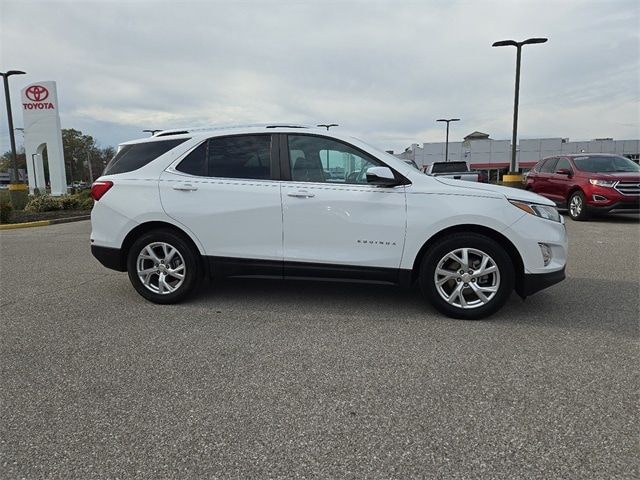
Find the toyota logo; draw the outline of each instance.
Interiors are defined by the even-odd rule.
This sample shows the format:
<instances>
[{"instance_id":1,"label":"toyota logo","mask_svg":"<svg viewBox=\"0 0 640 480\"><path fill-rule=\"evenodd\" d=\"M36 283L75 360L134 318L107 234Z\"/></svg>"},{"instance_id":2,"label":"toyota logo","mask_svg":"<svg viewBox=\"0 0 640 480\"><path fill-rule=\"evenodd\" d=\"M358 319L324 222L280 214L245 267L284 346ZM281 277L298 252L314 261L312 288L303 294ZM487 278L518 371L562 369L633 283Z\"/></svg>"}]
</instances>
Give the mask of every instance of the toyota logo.
<instances>
[{"instance_id":1,"label":"toyota logo","mask_svg":"<svg viewBox=\"0 0 640 480\"><path fill-rule=\"evenodd\" d=\"M26 89L25 93L28 99L35 102L39 102L43 101L48 98L49 93L47 88L39 85L32 85Z\"/></svg>"}]
</instances>

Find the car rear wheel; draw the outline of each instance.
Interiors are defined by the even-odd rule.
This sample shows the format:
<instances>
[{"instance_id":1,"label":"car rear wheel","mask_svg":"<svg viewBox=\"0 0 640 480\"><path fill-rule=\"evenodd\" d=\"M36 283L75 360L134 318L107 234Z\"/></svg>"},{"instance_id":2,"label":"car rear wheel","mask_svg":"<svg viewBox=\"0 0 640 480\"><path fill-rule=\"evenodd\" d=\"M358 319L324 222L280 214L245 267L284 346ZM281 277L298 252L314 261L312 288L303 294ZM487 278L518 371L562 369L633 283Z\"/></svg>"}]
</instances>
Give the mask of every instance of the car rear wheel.
<instances>
[{"instance_id":1,"label":"car rear wheel","mask_svg":"<svg viewBox=\"0 0 640 480\"><path fill-rule=\"evenodd\" d=\"M187 297L192 291L199 277L199 266L198 255L190 244L181 236L169 230L155 230L144 234L135 241L129 251L127 264L127 268L130 281L138 293L145 298L155 303L165 304L176 303Z\"/></svg>"},{"instance_id":2,"label":"car rear wheel","mask_svg":"<svg viewBox=\"0 0 640 480\"><path fill-rule=\"evenodd\" d=\"M431 247L422 260L419 279L422 292L435 308L446 315L454 318L472 320L484 318L494 313L502 307L509 297L514 287L514 271L512 261L504 249L496 241L479 234L470 233L466 234L456 234L450 238L444 238Z\"/></svg>"},{"instance_id":3,"label":"car rear wheel","mask_svg":"<svg viewBox=\"0 0 640 480\"><path fill-rule=\"evenodd\" d=\"M578 221L582 221L587 220L589 216L586 207L584 194L580 191L575 191L570 197L568 203L568 208L569 214L572 220Z\"/></svg>"}]
</instances>

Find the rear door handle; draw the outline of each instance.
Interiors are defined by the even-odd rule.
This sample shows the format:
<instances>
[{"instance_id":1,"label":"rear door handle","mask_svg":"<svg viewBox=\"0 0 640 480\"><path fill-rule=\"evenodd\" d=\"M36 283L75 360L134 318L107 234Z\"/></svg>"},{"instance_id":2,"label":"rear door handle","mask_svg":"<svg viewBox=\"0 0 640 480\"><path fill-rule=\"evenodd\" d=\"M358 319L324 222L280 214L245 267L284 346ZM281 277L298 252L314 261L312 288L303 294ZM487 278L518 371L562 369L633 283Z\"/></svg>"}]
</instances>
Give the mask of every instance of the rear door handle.
<instances>
[{"instance_id":1,"label":"rear door handle","mask_svg":"<svg viewBox=\"0 0 640 480\"><path fill-rule=\"evenodd\" d=\"M181 191L196 191L197 187L190 184L183 184L175 185L172 187L174 190Z\"/></svg>"},{"instance_id":2,"label":"rear door handle","mask_svg":"<svg viewBox=\"0 0 640 480\"><path fill-rule=\"evenodd\" d=\"M290 193L286 194L290 197L299 198L312 198L316 195L305 191L299 191L294 193Z\"/></svg>"}]
</instances>

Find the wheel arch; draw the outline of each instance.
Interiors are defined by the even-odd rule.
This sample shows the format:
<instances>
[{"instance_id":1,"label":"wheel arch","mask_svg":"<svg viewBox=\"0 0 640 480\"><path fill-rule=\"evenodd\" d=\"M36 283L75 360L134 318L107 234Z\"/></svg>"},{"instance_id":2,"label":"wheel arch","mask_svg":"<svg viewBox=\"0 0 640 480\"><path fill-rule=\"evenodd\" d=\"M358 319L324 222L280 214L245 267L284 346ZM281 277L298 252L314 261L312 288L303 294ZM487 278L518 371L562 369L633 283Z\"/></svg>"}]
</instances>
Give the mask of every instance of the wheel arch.
<instances>
[{"instance_id":1,"label":"wheel arch","mask_svg":"<svg viewBox=\"0 0 640 480\"><path fill-rule=\"evenodd\" d=\"M448 227L438 232L429 238L423 245L419 251L414 261L411 273L411 285L418 279L420 266L424 256L435 243L445 236L457 233L476 233L490 238L503 246L513 263L515 275L515 289L521 297L524 278L524 263L520 254L515 246L506 236L495 230L484 226L473 224L464 224Z\"/></svg>"},{"instance_id":2,"label":"wheel arch","mask_svg":"<svg viewBox=\"0 0 640 480\"><path fill-rule=\"evenodd\" d=\"M198 258L202 261L202 256L200 250L195 242L190 235L176 225L162 221L148 221L138 225L129 232L124 239L120 251L121 262L124 267L123 271L126 270L126 264L129 251L134 242L142 235L148 232L159 229L169 230L183 238L193 249ZM205 269L205 274L208 274L208 267L207 262L201 261L202 268Z\"/></svg>"},{"instance_id":3,"label":"wheel arch","mask_svg":"<svg viewBox=\"0 0 640 480\"><path fill-rule=\"evenodd\" d=\"M586 195L583 189L578 185L573 185L569 190L566 199L565 199L567 208L569 205L569 201L572 195L578 191L582 192L586 199Z\"/></svg>"}]
</instances>

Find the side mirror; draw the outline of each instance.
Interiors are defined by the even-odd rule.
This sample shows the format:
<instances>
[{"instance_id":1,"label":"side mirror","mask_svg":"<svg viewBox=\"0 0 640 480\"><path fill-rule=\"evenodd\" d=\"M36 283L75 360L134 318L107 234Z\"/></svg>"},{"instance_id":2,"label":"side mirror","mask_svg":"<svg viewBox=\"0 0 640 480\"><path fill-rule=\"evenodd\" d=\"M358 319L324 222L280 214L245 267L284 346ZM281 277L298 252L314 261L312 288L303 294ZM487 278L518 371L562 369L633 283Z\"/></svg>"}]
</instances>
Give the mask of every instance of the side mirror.
<instances>
[{"instance_id":1,"label":"side mirror","mask_svg":"<svg viewBox=\"0 0 640 480\"><path fill-rule=\"evenodd\" d=\"M386 167L371 167L367 169L366 176L367 182L370 184L380 186L387 186L389 187L398 185L398 182L390 168Z\"/></svg>"},{"instance_id":2,"label":"side mirror","mask_svg":"<svg viewBox=\"0 0 640 480\"><path fill-rule=\"evenodd\" d=\"M572 174L571 170L566 168L563 168L559 169L554 173L562 175L571 176Z\"/></svg>"}]
</instances>

